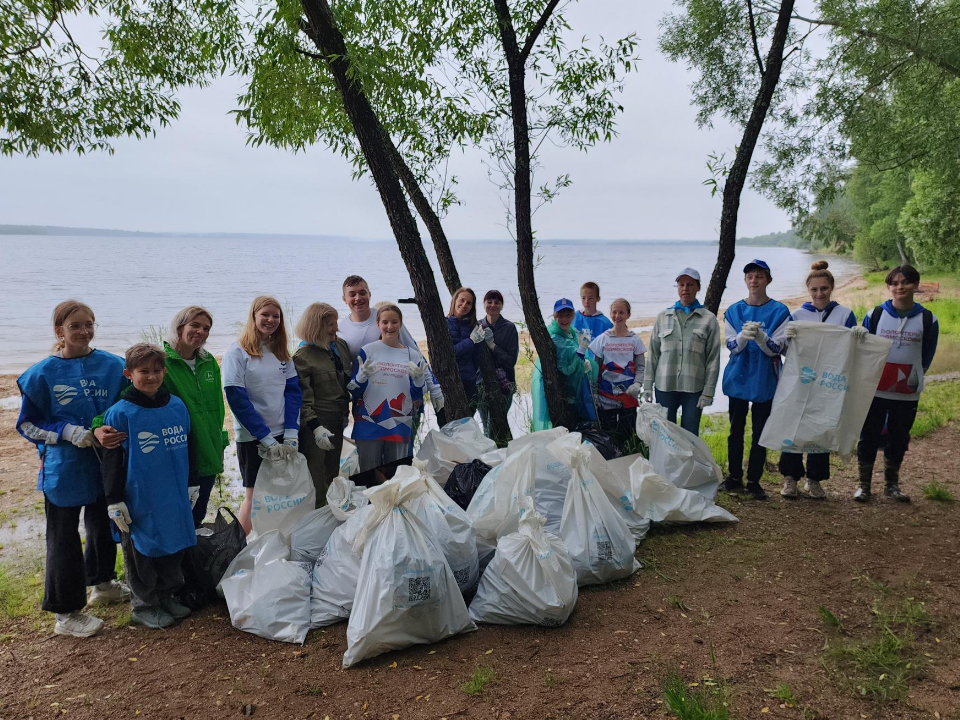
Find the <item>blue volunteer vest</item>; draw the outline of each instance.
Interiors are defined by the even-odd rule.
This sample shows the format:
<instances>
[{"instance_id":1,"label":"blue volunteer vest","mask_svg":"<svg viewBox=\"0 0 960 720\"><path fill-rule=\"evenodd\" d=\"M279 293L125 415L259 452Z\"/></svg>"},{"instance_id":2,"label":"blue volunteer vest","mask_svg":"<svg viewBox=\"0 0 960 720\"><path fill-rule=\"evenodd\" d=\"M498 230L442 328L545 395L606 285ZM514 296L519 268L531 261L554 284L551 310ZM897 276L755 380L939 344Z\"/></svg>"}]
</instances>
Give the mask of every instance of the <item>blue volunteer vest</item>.
<instances>
[{"instance_id":1,"label":"blue volunteer vest","mask_svg":"<svg viewBox=\"0 0 960 720\"><path fill-rule=\"evenodd\" d=\"M725 395L754 402L765 402L773 399L777 385L781 358L767 356L754 341L750 341L739 354L731 354L723 375L722 388ZM738 334L747 321L758 322L768 337L782 324L789 319L789 310L781 303L772 299L760 306L752 306L741 300L729 307L725 312L724 318Z\"/></svg>"},{"instance_id":2,"label":"blue volunteer vest","mask_svg":"<svg viewBox=\"0 0 960 720\"><path fill-rule=\"evenodd\" d=\"M189 413L180 398L172 396L166 406L158 408L143 408L127 400L122 400L109 409L104 419L105 423L129 435L122 445L127 453L127 476L124 499L131 517L130 532L136 551L148 557L159 557L173 554L196 544L196 538L188 492L189 462L187 437L190 429Z\"/></svg>"},{"instance_id":3,"label":"blue volunteer vest","mask_svg":"<svg viewBox=\"0 0 960 720\"><path fill-rule=\"evenodd\" d=\"M98 349L83 357L66 359L51 356L32 366L17 379L20 390L41 412L43 419L57 423L63 422L90 428L93 419L105 411L119 399L121 391L129 383L123 375L124 359ZM93 503L102 492L100 462L93 448L77 448L64 438L57 443L38 446L41 462L37 486L55 506L74 507Z\"/></svg>"}]
</instances>

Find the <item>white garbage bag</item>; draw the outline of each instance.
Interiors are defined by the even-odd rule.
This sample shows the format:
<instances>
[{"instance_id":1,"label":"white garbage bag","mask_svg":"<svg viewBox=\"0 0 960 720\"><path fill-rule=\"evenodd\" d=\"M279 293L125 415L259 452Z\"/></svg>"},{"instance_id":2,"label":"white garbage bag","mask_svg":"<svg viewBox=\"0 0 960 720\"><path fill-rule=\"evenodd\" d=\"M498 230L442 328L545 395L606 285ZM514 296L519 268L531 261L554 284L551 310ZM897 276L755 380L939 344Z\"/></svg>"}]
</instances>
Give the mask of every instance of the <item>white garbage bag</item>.
<instances>
[{"instance_id":1,"label":"white garbage bag","mask_svg":"<svg viewBox=\"0 0 960 720\"><path fill-rule=\"evenodd\" d=\"M409 501L422 496L427 488L421 476L369 488L367 495L371 503L355 542L355 551L362 551L361 577L347 630L347 650L343 658L343 667L349 667L364 659L415 644L429 644L459 633L477 629L470 617L452 571L436 541L431 537L428 529L406 505Z\"/></svg>"},{"instance_id":2,"label":"white garbage bag","mask_svg":"<svg viewBox=\"0 0 960 720\"><path fill-rule=\"evenodd\" d=\"M333 531L328 542L319 555L313 570L313 576L311 596L311 627L321 627L333 624L349 617L356 593L362 557L352 549L365 513L370 511L370 505L364 505Z\"/></svg>"},{"instance_id":3,"label":"white garbage bag","mask_svg":"<svg viewBox=\"0 0 960 720\"><path fill-rule=\"evenodd\" d=\"M491 468L493 468L499 465L506 459L507 453L507 448L499 448L483 453L479 458L480 460Z\"/></svg>"},{"instance_id":4,"label":"white garbage bag","mask_svg":"<svg viewBox=\"0 0 960 720\"><path fill-rule=\"evenodd\" d=\"M637 543L645 537L649 530L651 521L637 511L635 497L630 478L630 465L638 458L649 465L648 461L639 454L627 456L607 461L593 444L583 443L589 453L589 468L613 505L623 518Z\"/></svg>"},{"instance_id":5,"label":"white garbage bag","mask_svg":"<svg viewBox=\"0 0 960 720\"><path fill-rule=\"evenodd\" d=\"M507 448L508 456L527 448L532 448L535 452L535 471L534 494L537 512L545 517L546 531L559 534L564 501L567 493L567 486L571 477L570 469L546 449L548 445L559 438L569 434L566 428L560 426L555 428L534 432L511 441Z\"/></svg>"},{"instance_id":6,"label":"white garbage bag","mask_svg":"<svg viewBox=\"0 0 960 720\"><path fill-rule=\"evenodd\" d=\"M711 501L715 498L723 477L721 468L716 463L709 448L700 438L666 419L667 409L655 403L642 403L638 409L636 425L637 436L649 447L649 458L657 473L678 487L695 490Z\"/></svg>"},{"instance_id":7,"label":"white garbage bag","mask_svg":"<svg viewBox=\"0 0 960 720\"><path fill-rule=\"evenodd\" d=\"M345 476L338 476L332 480L328 488L326 497L327 503L335 517L344 522L358 510L369 502L364 493L366 487L357 485Z\"/></svg>"},{"instance_id":8,"label":"white garbage bag","mask_svg":"<svg viewBox=\"0 0 960 720\"><path fill-rule=\"evenodd\" d=\"M345 438L342 446L339 471L338 475L348 478L353 475L359 473L359 458L357 449L355 443L349 438Z\"/></svg>"},{"instance_id":9,"label":"white garbage bag","mask_svg":"<svg viewBox=\"0 0 960 720\"><path fill-rule=\"evenodd\" d=\"M315 491L305 457L298 453L292 457L277 461L263 460L257 475L253 496L251 518L252 528L251 537L255 537L271 530L279 530L287 536L303 516L315 508Z\"/></svg>"},{"instance_id":10,"label":"white garbage bag","mask_svg":"<svg viewBox=\"0 0 960 720\"><path fill-rule=\"evenodd\" d=\"M561 521L560 536L569 551L577 572L579 585L598 584L627 577L641 567L634 556L636 543L630 530L589 469L589 448L581 444L581 434L574 432L551 443L547 448L571 469L572 475L568 488Z\"/></svg>"},{"instance_id":11,"label":"white garbage bag","mask_svg":"<svg viewBox=\"0 0 960 720\"><path fill-rule=\"evenodd\" d=\"M738 518L695 491L677 487L652 471L652 467L641 457L630 468L631 482L635 496L636 512L654 522L679 523L704 522L738 522Z\"/></svg>"},{"instance_id":12,"label":"white garbage bag","mask_svg":"<svg viewBox=\"0 0 960 720\"><path fill-rule=\"evenodd\" d=\"M497 540L500 536L517 530L519 526L520 499L533 496L536 449L527 447L514 454L509 454L504 463L493 469L483 478L467 509L466 514L475 531L479 562L481 573L495 552Z\"/></svg>"},{"instance_id":13,"label":"white garbage bag","mask_svg":"<svg viewBox=\"0 0 960 720\"><path fill-rule=\"evenodd\" d=\"M286 560L289 549L283 536L277 531L271 531L253 541L234 560L219 586L227 603L232 625L236 628L268 639L286 642L303 643L310 627L310 569L308 564Z\"/></svg>"},{"instance_id":14,"label":"white garbage bag","mask_svg":"<svg viewBox=\"0 0 960 720\"><path fill-rule=\"evenodd\" d=\"M315 563L334 530L369 500L363 495L364 488L357 488L354 482L339 475L331 483L327 491L327 505L305 514L290 533L291 560Z\"/></svg>"},{"instance_id":15,"label":"white garbage bag","mask_svg":"<svg viewBox=\"0 0 960 720\"><path fill-rule=\"evenodd\" d=\"M577 575L570 555L561 539L544 529L545 518L534 510L528 497L522 510L518 531L499 537L495 555L482 576L477 593L469 608L470 617L476 622L511 625L518 624L530 624L551 627L562 625L573 611L578 595Z\"/></svg>"},{"instance_id":16,"label":"white garbage bag","mask_svg":"<svg viewBox=\"0 0 960 720\"><path fill-rule=\"evenodd\" d=\"M472 417L451 421L438 431L431 430L421 444L416 457L426 463L427 471L441 487L445 484L454 467L458 464L471 462L484 454L497 449L495 442L484 436L479 424Z\"/></svg>"},{"instance_id":17,"label":"white garbage bag","mask_svg":"<svg viewBox=\"0 0 960 720\"><path fill-rule=\"evenodd\" d=\"M891 344L890 340L869 334L859 342L847 328L822 323L792 322L798 333L790 342L784 366L780 373L772 410L759 441L765 447L785 452L808 453L837 452L841 455L849 455L855 447L881 377Z\"/></svg>"}]
</instances>

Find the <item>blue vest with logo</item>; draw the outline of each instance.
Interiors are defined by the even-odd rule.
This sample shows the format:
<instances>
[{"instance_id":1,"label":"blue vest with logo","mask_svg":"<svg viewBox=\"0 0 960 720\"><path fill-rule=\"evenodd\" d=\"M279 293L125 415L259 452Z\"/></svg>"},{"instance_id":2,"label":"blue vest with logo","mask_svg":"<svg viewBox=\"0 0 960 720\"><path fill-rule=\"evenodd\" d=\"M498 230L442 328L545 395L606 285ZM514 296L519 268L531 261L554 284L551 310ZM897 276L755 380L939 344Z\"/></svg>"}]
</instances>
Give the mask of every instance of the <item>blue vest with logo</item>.
<instances>
[{"instance_id":1,"label":"blue vest with logo","mask_svg":"<svg viewBox=\"0 0 960 720\"><path fill-rule=\"evenodd\" d=\"M740 353L731 354L723 374L722 389L726 396L756 402L764 402L774 399L781 361L779 355L772 357L764 353L756 343L751 341ZM775 342L771 336L790 318L789 310L780 302L771 299L759 306L752 306L741 300L727 308L724 315L725 323L731 325L735 333L739 333L746 322L757 322L767 335L769 342ZM729 342L734 338L725 338Z\"/></svg>"},{"instance_id":2,"label":"blue vest with logo","mask_svg":"<svg viewBox=\"0 0 960 720\"><path fill-rule=\"evenodd\" d=\"M107 411L104 422L128 434L122 445L127 454L127 473L124 500L131 516L130 535L136 550L147 557L160 557L173 554L197 543L188 491L189 462L187 438L190 428L190 416L180 398L172 396L166 406L158 408L144 408L123 399Z\"/></svg>"},{"instance_id":3,"label":"blue vest with logo","mask_svg":"<svg viewBox=\"0 0 960 720\"><path fill-rule=\"evenodd\" d=\"M48 421L68 423L89 428L94 418L115 403L128 382L123 375L124 359L98 349L85 356L67 359L51 356L32 366L17 379L20 390ZM77 448L64 438L57 443L38 445L41 463L37 486L55 506L75 507L94 503L102 492L100 462L93 448Z\"/></svg>"}]
</instances>

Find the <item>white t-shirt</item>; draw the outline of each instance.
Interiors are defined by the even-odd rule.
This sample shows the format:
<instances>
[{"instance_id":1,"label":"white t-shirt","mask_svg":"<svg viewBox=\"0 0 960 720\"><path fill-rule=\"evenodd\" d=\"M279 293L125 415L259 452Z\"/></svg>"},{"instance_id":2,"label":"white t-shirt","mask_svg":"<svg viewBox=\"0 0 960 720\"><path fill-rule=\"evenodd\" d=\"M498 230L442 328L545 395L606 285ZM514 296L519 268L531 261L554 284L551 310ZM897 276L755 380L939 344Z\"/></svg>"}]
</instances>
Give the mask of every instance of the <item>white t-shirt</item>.
<instances>
[{"instance_id":1,"label":"white t-shirt","mask_svg":"<svg viewBox=\"0 0 960 720\"><path fill-rule=\"evenodd\" d=\"M235 341L229 347L223 357L221 368L224 388L232 386L245 388L252 405L270 430L271 436L282 434L284 430L284 390L288 379L298 377L294 361L280 361L266 346L262 347L262 357L252 357ZM238 442L257 440L241 424L234 415L236 438Z\"/></svg>"},{"instance_id":2,"label":"white t-shirt","mask_svg":"<svg viewBox=\"0 0 960 720\"><path fill-rule=\"evenodd\" d=\"M631 331L624 337L617 337L612 329L606 331L592 341L589 347L596 357L602 361L598 381L600 406L604 409L632 408L637 406L637 401L626 393L627 388L635 382L642 383L644 375L644 361L645 345L639 337Z\"/></svg>"},{"instance_id":3,"label":"white t-shirt","mask_svg":"<svg viewBox=\"0 0 960 720\"><path fill-rule=\"evenodd\" d=\"M196 364L197 360L195 355L194 357L190 359L184 358L183 357L184 361L195 374L196 368Z\"/></svg>"},{"instance_id":4,"label":"white t-shirt","mask_svg":"<svg viewBox=\"0 0 960 720\"><path fill-rule=\"evenodd\" d=\"M347 343L351 356L351 363L355 359L361 348L380 339L380 331L376 321L376 313L372 312L366 321L358 322L351 321L349 316L338 323L338 335ZM418 345L406 327L401 325L399 336L400 343L408 347L417 349Z\"/></svg>"}]
</instances>

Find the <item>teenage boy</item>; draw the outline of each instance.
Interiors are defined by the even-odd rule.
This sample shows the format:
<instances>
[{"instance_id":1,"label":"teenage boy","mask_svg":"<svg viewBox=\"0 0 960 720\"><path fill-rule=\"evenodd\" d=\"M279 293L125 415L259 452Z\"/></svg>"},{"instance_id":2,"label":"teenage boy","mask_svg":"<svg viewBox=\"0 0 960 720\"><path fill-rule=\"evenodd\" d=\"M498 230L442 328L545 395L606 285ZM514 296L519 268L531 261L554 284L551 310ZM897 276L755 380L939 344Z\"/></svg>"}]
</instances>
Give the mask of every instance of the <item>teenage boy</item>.
<instances>
[{"instance_id":1,"label":"teenage boy","mask_svg":"<svg viewBox=\"0 0 960 720\"><path fill-rule=\"evenodd\" d=\"M576 312L573 327L586 342L586 346L581 339L581 347L586 348L593 339L597 338L605 332L613 327L613 322L597 309L597 305L600 300L600 290L598 284L591 281L583 284L580 289L582 309Z\"/></svg>"},{"instance_id":2,"label":"teenage boy","mask_svg":"<svg viewBox=\"0 0 960 720\"><path fill-rule=\"evenodd\" d=\"M127 350L124 374L133 384L124 397L106 412L104 422L126 436L117 448L104 450L102 472L108 515L120 531L127 583L130 588L132 611L130 623L156 629L167 627L190 614L190 610L172 597L184 584L181 566L183 551L197 543L191 510L199 495L199 486L189 487L190 470L187 438L190 430L190 417L185 405L162 385L165 374L165 352L155 345L140 342Z\"/></svg>"},{"instance_id":3,"label":"teenage boy","mask_svg":"<svg viewBox=\"0 0 960 720\"><path fill-rule=\"evenodd\" d=\"M910 498L901 492L899 485L900 466L908 448L911 429L916 417L920 395L923 389L925 372L929 369L937 348L939 329L937 316L913 300L921 279L918 271L910 265L901 265L890 271L884 279L891 298L875 309L863 319L863 326L869 332L893 341L876 393L862 429L858 448L859 484L854 496L855 501L866 502L871 498L871 483L874 465L884 428L888 431L884 454L885 497L902 502L909 502Z\"/></svg>"},{"instance_id":4,"label":"teenage boy","mask_svg":"<svg viewBox=\"0 0 960 720\"><path fill-rule=\"evenodd\" d=\"M785 329L791 315L785 305L768 297L766 290L772 279L768 264L756 258L743 268L748 297L733 304L725 311L725 339L730 355L723 377L722 390L729 399L730 433L728 439L728 456L729 474L723 485L727 492L743 491L743 460L745 427L748 413L752 413L752 440L748 462L746 491L757 500L765 500L767 496L760 483L766 460L766 449L758 443L765 424L770 414L777 383L785 337Z\"/></svg>"}]
</instances>

